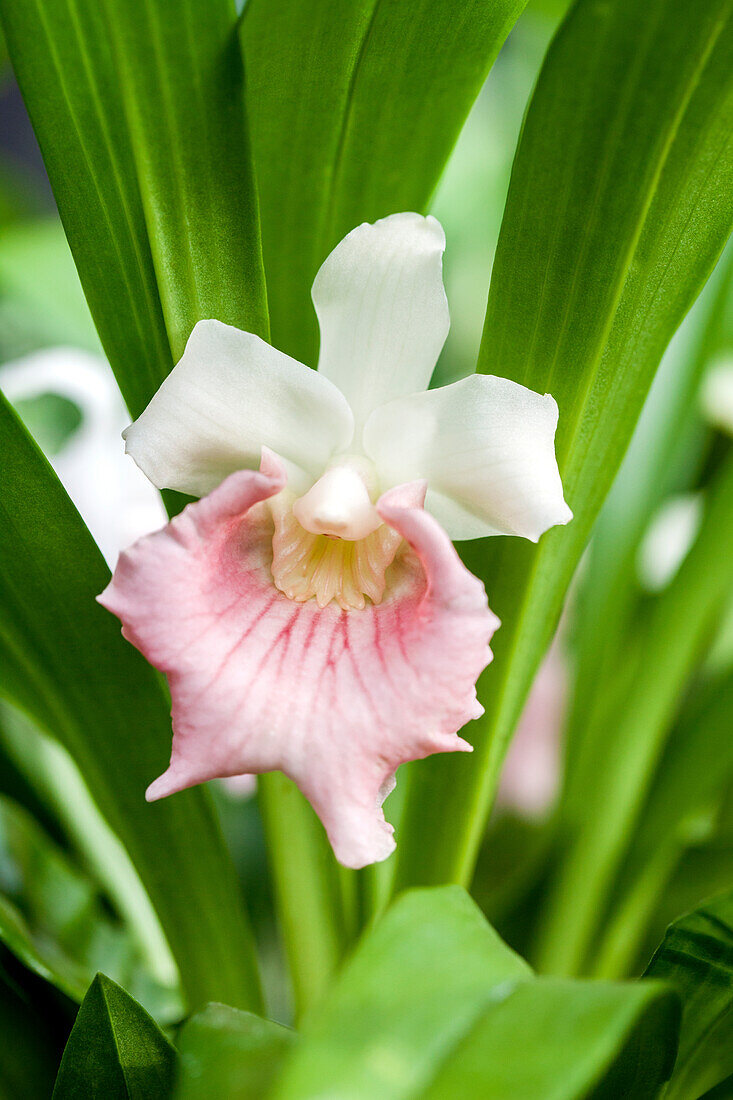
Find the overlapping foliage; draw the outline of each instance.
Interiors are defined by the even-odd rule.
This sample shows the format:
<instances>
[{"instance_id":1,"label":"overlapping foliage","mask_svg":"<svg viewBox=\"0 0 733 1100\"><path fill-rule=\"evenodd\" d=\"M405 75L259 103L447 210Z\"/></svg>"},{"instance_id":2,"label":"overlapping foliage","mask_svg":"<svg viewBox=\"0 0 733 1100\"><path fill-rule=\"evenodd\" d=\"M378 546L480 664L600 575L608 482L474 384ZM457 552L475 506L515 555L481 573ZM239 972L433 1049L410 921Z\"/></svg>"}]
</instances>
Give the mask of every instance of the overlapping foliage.
<instances>
[{"instance_id":1,"label":"overlapping foliage","mask_svg":"<svg viewBox=\"0 0 733 1100\"><path fill-rule=\"evenodd\" d=\"M729 440L702 423L697 395L711 361L733 352L730 256L722 260L646 399L664 351L713 271L733 225L733 0L578 1L557 23L520 134L493 268L483 337L466 369L505 375L559 401L558 461L575 519L531 546L500 538L461 546L503 622L479 695L487 713L468 733L474 754L413 764L388 812L398 825L398 853L383 866L356 874L337 867L313 813L283 776L260 782L261 820L299 1030L260 1015L259 963L277 999L270 898L255 824L242 848L243 813L197 789L148 807L142 793L166 759L170 730L166 689L94 600L109 576L92 539L44 457L7 402L0 407L0 692L18 711L0 712L0 936L0 1026L9 1039L0 1058L0 1092L38 1096L60 1066L53 1096L301 1097L630 1097L726 1095L731 1083L731 884L733 876L730 613L733 575L725 548L733 541L733 471ZM402 209L426 210L470 107L524 5L522 0L469 2L374 0L249 0L240 14L228 0L1 0L0 19L92 318L131 415L139 413L178 357L196 320L212 316L255 332L313 365L317 348L309 285L328 250L354 225ZM559 802L544 819L489 818L505 752L564 605L575 676ZM12 308L19 342L96 344L54 228L22 220L11 201L0 203L0 323ZM703 523L677 574L652 595L639 585L636 557L654 510L675 490L699 492ZM245 904L220 824L224 824L247 890ZM502 939L464 890L472 888ZM41 263L54 279L24 278ZM246 908L255 916L259 961Z\"/></svg>"}]
</instances>

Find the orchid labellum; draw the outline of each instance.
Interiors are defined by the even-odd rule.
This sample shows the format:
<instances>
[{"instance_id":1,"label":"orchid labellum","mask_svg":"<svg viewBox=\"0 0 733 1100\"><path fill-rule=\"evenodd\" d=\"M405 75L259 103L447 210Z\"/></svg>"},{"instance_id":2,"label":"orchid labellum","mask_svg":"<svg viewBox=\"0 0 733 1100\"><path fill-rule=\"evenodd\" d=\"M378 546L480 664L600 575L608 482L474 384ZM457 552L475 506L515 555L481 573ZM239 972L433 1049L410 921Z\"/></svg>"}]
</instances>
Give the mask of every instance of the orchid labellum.
<instances>
[{"instance_id":1,"label":"orchid labellum","mask_svg":"<svg viewBox=\"0 0 733 1100\"><path fill-rule=\"evenodd\" d=\"M426 389L450 325L442 277L444 234L436 219L405 212L356 228L337 246L318 272L312 293L322 335L318 370L314 372L254 336L210 319L196 324L181 359L137 421L124 433L128 451L154 484L200 497L162 530L142 539L123 554L101 601L122 620L124 634L169 680L173 704L173 750L169 769L146 792L151 801L212 778L280 769L294 780L320 816L339 861L353 868L386 858L394 848L393 831L380 809L400 764L438 752L471 750L456 731L482 712L474 691L477 677L491 659L490 638L498 625L480 581L465 569L450 541L504 533L536 540L548 527L569 521L554 453L556 402L503 378L477 374L440 389Z\"/></svg>"}]
</instances>

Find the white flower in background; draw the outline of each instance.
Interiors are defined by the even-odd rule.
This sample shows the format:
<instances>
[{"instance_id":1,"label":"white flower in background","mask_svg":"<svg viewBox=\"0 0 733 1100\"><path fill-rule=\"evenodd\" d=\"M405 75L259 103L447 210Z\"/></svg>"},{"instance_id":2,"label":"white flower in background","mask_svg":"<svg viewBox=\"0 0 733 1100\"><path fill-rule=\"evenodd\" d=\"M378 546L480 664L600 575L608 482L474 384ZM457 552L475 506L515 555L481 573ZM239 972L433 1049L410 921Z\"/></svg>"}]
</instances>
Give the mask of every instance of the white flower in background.
<instances>
[{"instance_id":1,"label":"white flower in background","mask_svg":"<svg viewBox=\"0 0 733 1100\"><path fill-rule=\"evenodd\" d=\"M0 366L0 386L11 403L52 394L65 398L77 406L81 414L81 422L59 451L49 459L65 489L81 515L110 567L114 567L119 553L131 541L162 526L167 518L158 492L121 451L118 437L130 419L111 371L105 360L80 349L59 347L33 353Z\"/></svg>"},{"instance_id":2,"label":"white flower in background","mask_svg":"<svg viewBox=\"0 0 733 1100\"><path fill-rule=\"evenodd\" d=\"M637 574L643 587L652 592L660 591L673 580L696 539L703 518L704 504L702 493L688 493L675 496L666 501L655 513L640 545L637 556Z\"/></svg>"},{"instance_id":3,"label":"white flower in background","mask_svg":"<svg viewBox=\"0 0 733 1100\"><path fill-rule=\"evenodd\" d=\"M715 360L709 369L703 382L701 398L703 413L712 424L733 436L733 355L726 355Z\"/></svg>"},{"instance_id":4,"label":"white flower in background","mask_svg":"<svg viewBox=\"0 0 733 1100\"><path fill-rule=\"evenodd\" d=\"M352 868L387 857L395 845L380 807L400 764L435 752L471 750L456 731L482 712L475 693L476 678L492 657L488 642L499 623L488 607L483 585L464 568L450 540L509 533L536 541L547 528L570 520L553 449L558 413L555 401L502 378L478 374L437 390L427 388L450 324L442 277L443 231L435 219L402 213L353 230L332 252L316 276L312 294L322 333L317 373L254 336L210 319L196 324L182 358L125 436L128 450L155 485L203 497L165 527L124 552L102 602L122 620L125 636L168 676L172 696L174 740L170 768L148 788L152 800L212 778L280 769L295 781L320 815L338 858Z\"/></svg>"}]
</instances>

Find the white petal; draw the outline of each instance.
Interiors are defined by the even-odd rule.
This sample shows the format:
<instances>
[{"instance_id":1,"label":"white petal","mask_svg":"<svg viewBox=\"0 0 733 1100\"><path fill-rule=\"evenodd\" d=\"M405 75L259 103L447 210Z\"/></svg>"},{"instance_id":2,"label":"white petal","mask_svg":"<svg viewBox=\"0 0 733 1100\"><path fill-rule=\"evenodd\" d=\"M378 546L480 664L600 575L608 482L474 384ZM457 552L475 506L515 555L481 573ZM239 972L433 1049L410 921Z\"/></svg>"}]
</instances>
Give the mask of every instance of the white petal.
<instances>
[{"instance_id":1,"label":"white petal","mask_svg":"<svg viewBox=\"0 0 733 1100\"><path fill-rule=\"evenodd\" d=\"M427 506L454 540L497 534L518 535L535 541L552 525L566 523L573 517L564 500L554 449L554 438L558 415L557 405L550 395L541 396L512 381L488 375L474 375L448 386L395 400L371 414L364 433L365 450L376 466L384 487L418 479L428 480Z\"/></svg>"},{"instance_id":2,"label":"white petal","mask_svg":"<svg viewBox=\"0 0 733 1100\"><path fill-rule=\"evenodd\" d=\"M393 398L426 389L449 328L449 312L442 280L442 257L446 239L437 219L403 212L356 228L344 238L325 261L314 280L312 294L321 330L319 372L333 381L349 401L356 420L357 438L371 411Z\"/></svg>"},{"instance_id":3,"label":"white petal","mask_svg":"<svg viewBox=\"0 0 733 1100\"><path fill-rule=\"evenodd\" d=\"M353 433L353 417L344 397L329 380L275 349L256 336L214 320L202 320L195 326L183 355L139 418L124 433L128 451L155 485L203 497L231 473L242 468L258 468L263 444L285 458L290 474L301 491L320 474L331 455L348 447Z\"/></svg>"}]
</instances>

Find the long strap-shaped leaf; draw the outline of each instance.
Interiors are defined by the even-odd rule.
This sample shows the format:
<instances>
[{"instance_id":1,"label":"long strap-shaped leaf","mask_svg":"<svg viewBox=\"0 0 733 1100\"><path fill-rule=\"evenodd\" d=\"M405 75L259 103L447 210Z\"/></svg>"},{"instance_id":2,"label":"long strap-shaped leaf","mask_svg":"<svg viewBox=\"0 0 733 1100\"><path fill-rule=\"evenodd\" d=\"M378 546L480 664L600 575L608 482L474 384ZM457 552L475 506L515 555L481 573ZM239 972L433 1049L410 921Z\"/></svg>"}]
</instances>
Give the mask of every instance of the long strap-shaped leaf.
<instances>
[{"instance_id":1,"label":"long strap-shaped leaf","mask_svg":"<svg viewBox=\"0 0 733 1100\"><path fill-rule=\"evenodd\" d=\"M733 457L731 453L711 487L709 503L699 537L671 585L659 598L638 628L638 650L633 650L634 665L629 676L621 673L620 681L628 686L620 706L609 711L606 738L594 737L580 743L577 781L586 791L581 819L563 833L566 840L550 892L547 918L538 959L549 972L580 973L611 887L629 845L685 687L703 654L714 627L733 590L733 574L728 556L720 549L733 544Z\"/></svg>"},{"instance_id":2,"label":"long strap-shaped leaf","mask_svg":"<svg viewBox=\"0 0 733 1100\"><path fill-rule=\"evenodd\" d=\"M145 785L166 766L170 742L170 721L166 699L154 672L122 638L114 621L94 600L109 579L105 564L79 517L50 468L3 399L0 409L0 450L4 456L0 492L0 690L61 741L74 756L97 803L125 845L151 897L179 967L190 1005L213 999L257 1009L259 999L253 946L242 912L235 876L204 792L190 791L151 806L144 802Z\"/></svg>"},{"instance_id":3,"label":"long strap-shaped leaf","mask_svg":"<svg viewBox=\"0 0 733 1100\"><path fill-rule=\"evenodd\" d=\"M277 1100L321 1100L327 1096L355 1100L446 1100L475 1096L487 1100L567 1100L656 1096L672 1065L679 1012L673 992L661 983L606 983L536 979L524 961L502 942L471 900L457 888L409 891L366 933L333 984L324 1003L310 1014L270 1095Z\"/></svg>"},{"instance_id":4,"label":"long strap-shaped leaf","mask_svg":"<svg viewBox=\"0 0 733 1100\"><path fill-rule=\"evenodd\" d=\"M210 0L205 4L167 0L49 0L8 0L2 6L2 18L15 68L35 129L89 305L105 349L132 414L139 414L181 353L194 322L213 316L266 336L267 318L256 199L246 125L241 57L234 37L236 21L233 0Z\"/></svg>"},{"instance_id":5,"label":"long strap-shaped leaf","mask_svg":"<svg viewBox=\"0 0 733 1100\"><path fill-rule=\"evenodd\" d=\"M613 901L603 919L603 936L593 949L594 976L613 977L631 972L656 906L684 852L700 836L695 827L703 814L723 798L733 776L733 739L731 735L731 716L733 712L733 672L732 668L727 674L706 685L702 692L695 692L683 710L667 743L633 836L628 841L622 868L613 891Z\"/></svg>"},{"instance_id":6,"label":"long strap-shaped leaf","mask_svg":"<svg viewBox=\"0 0 733 1100\"><path fill-rule=\"evenodd\" d=\"M59 210L99 334L132 415L138 415L171 367L172 360L158 291L131 146L109 42L109 34L101 6L79 0L6 0L0 8L0 17L15 70L42 151Z\"/></svg>"},{"instance_id":7,"label":"long strap-shaped leaf","mask_svg":"<svg viewBox=\"0 0 733 1100\"><path fill-rule=\"evenodd\" d=\"M248 0L242 25L248 80L248 99L261 203L263 242L274 344L313 366L318 335L308 293L317 269L338 240L359 223L402 210L424 210L473 100L502 44L526 0L416 0L408 4L398 0Z\"/></svg>"},{"instance_id":8,"label":"long strap-shaped leaf","mask_svg":"<svg viewBox=\"0 0 733 1100\"><path fill-rule=\"evenodd\" d=\"M601 684L611 686L615 679L615 665L638 597L635 558L652 513L672 489L689 489L697 475L702 449L692 443L700 432L698 393L702 376L712 360L733 344L733 246L729 245L714 274L688 320L699 325L695 336L679 349L670 347L670 356L655 383L659 396L647 403L621 469L596 525L578 596L578 612L574 647L576 651L572 708L567 736L569 741L582 738L603 693L598 690ZM564 816L574 798L572 757L566 773L562 812ZM682 459L680 445L688 441L693 456Z\"/></svg>"},{"instance_id":9,"label":"long strap-shaped leaf","mask_svg":"<svg viewBox=\"0 0 733 1100\"><path fill-rule=\"evenodd\" d=\"M236 11L232 0L105 0L114 35L121 80L159 290L174 358L179 359L195 321L212 317L266 337L269 331L260 241L258 211L245 112L243 64L236 32Z\"/></svg>"},{"instance_id":10,"label":"long strap-shaped leaf","mask_svg":"<svg viewBox=\"0 0 733 1100\"><path fill-rule=\"evenodd\" d=\"M559 404L558 456L568 499L576 517L569 526L545 534L538 547L507 539L466 546L466 560L485 579L491 604L504 623L495 638L495 660L479 686L487 715L466 732L477 751L461 760L435 758L415 768L398 853L397 882L468 880L504 753L534 673L556 623L564 595L595 518L623 454L663 350L712 269L733 223L733 38L730 0L708 0L693 7L684 0L614 0L605 4L579 0L552 44L527 116L514 168L493 276L478 369L510 377L540 392L552 391Z\"/></svg>"}]
</instances>

